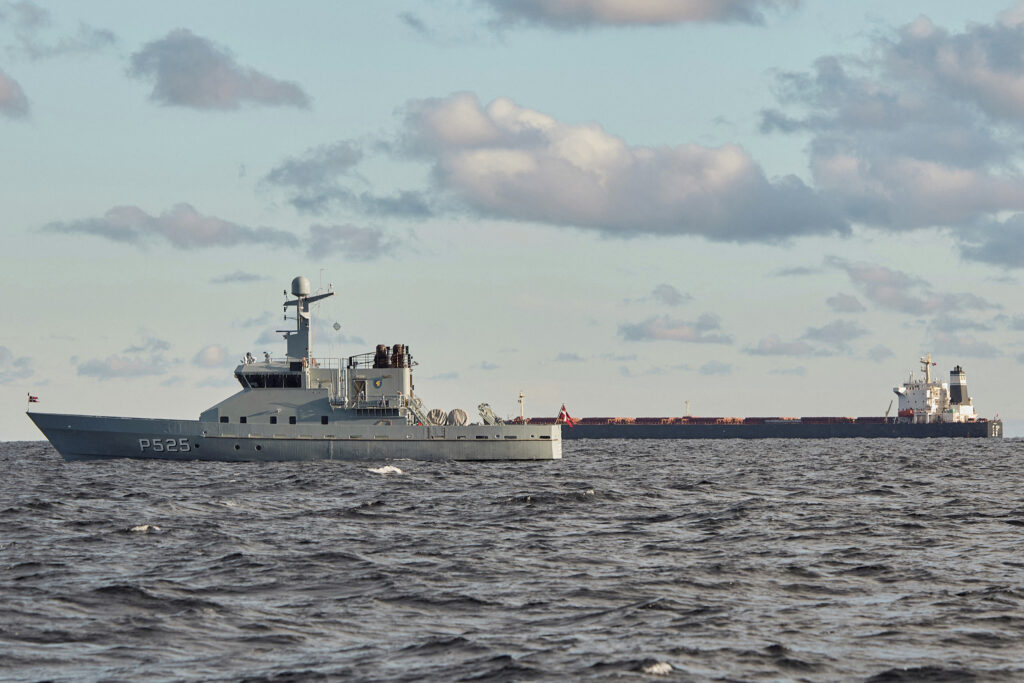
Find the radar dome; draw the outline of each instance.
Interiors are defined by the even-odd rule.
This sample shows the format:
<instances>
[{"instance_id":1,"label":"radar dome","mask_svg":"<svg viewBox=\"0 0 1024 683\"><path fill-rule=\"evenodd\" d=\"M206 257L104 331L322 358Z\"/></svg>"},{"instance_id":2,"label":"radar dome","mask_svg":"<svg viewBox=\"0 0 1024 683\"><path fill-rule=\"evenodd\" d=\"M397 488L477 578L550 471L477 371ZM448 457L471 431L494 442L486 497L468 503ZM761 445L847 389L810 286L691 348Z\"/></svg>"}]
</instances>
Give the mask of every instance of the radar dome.
<instances>
[{"instance_id":1,"label":"radar dome","mask_svg":"<svg viewBox=\"0 0 1024 683\"><path fill-rule=\"evenodd\" d=\"M309 279L305 277L300 276L293 279L291 286L291 291L294 296L308 296L311 291L311 287Z\"/></svg>"}]
</instances>

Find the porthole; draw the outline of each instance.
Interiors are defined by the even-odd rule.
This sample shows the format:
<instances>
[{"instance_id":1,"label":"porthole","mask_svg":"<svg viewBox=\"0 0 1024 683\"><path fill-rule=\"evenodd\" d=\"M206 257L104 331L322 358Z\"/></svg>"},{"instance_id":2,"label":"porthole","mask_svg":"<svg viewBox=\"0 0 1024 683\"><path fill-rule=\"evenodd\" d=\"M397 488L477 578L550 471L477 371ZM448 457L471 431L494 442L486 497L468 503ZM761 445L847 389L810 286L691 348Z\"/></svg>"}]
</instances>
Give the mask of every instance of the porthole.
<instances>
[{"instance_id":1,"label":"porthole","mask_svg":"<svg viewBox=\"0 0 1024 683\"><path fill-rule=\"evenodd\" d=\"M234 447L235 450L239 450L240 448L239 444L235 444Z\"/></svg>"},{"instance_id":2,"label":"porthole","mask_svg":"<svg viewBox=\"0 0 1024 683\"><path fill-rule=\"evenodd\" d=\"M262 450L262 446L260 445L256 445L255 448L256 451L260 451Z\"/></svg>"}]
</instances>

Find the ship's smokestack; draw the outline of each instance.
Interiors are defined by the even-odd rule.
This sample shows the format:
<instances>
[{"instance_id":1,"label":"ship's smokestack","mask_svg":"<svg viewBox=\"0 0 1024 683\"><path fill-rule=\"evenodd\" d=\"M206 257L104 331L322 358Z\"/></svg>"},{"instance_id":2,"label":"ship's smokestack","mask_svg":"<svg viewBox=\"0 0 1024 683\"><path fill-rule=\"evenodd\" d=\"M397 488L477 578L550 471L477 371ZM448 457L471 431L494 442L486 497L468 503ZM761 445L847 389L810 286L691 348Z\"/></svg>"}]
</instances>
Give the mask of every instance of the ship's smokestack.
<instances>
[{"instance_id":1,"label":"ship's smokestack","mask_svg":"<svg viewBox=\"0 0 1024 683\"><path fill-rule=\"evenodd\" d=\"M965 374L961 366L957 365L950 373L949 389L950 393L950 405L970 405Z\"/></svg>"}]
</instances>

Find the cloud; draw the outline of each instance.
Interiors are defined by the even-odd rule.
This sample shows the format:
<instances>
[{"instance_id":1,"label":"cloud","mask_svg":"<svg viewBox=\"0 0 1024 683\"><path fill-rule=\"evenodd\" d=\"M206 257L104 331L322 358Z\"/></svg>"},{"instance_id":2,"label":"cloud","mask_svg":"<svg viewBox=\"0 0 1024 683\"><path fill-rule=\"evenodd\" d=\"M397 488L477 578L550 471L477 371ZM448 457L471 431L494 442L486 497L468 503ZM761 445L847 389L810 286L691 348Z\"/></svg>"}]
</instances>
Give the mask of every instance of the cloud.
<instances>
[{"instance_id":1,"label":"cloud","mask_svg":"<svg viewBox=\"0 0 1024 683\"><path fill-rule=\"evenodd\" d=\"M856 313L865 311L866 309L856 297L844 293L840 293L827 299L826 303L834 313Z\"/></svg>"},{"instance_id":2,"label":"cloud","mask_svg":"<svg viewBox=\"0 0 1024 683\"><path fill-rule=\"evenodd\" d=\"M1017 213L1003 220L995 220L983 221L965 230L958 232L958 238L961 243L960 250L961 256L968 260L1010 268L1024 268L1024 242L1021 238L1024 233L1024 214Z\"/></svg>"},{"instance_id":3,"label":"cloud","mask_svg":"<svg viewBox=\"0 0 1024 683\"><path fill-rule=\"evenodd\" d=\"M500 367L496 364L492 363L488 361L482 361L478 367L483 370L490 371L498 369Z\"/></svg>"},{"instance_id":4,"label":"cloud","mask_svg":"<svg viewBox=\"0 0 1024 683\"><path fill-rule=\"evenodd\" d=\"M5 346L0 346L0 385L10 383L19 380L28 378L33 376L34 371L30 357L15 357L11 351Z\"/></svg>"},{"instance_id":5,"label":"cloud","mask_svg":"<svg viewBox=\"0 0 1024 683\"><path fill-rule=\"evenodd\" d=\"M170 343L165 340L159 339L148 335L140 344L127 347L123 352L130 354L138 354L147 352L155 354L170 350Z\"/></svg>"},{"instance_id":6,"label":"cloud","mask_svg":"<svg viewBox=\"0 0 1024 683\"><path fill-rule=\"evenodd\" d=\"M430 377L430 381L453 381L459 379L459 372L446 372Z\"/></svg>"},{"instance_id":7,"label":"cloud","mask_svg":"<svg viewBox=\"0 0 1024 683\"><path fill-rule=\"evenodd\" d=\"M936 352L958 357L965 357L994 358L1003 355L1000 350L988 343L978 339L972 335L941 332L936 332L933 337L933 348Z\"/></svg>"},{"instance_id":8,"label":"cloud","mask_svg":"<svg viewBox=\"0 0 1024 683\"><path fill-rule=\"evenodd\" d=\"M971 293L935 293L927 281L904 272L865 263L853 263L837 257L829 257L826 261L829 265L845 271L854 285L861 291L868 300L882 308L918 316L932 314L947 313L959 310L985 310L999 307Z\"/></svg>"},{"instance_id":9,"label":"cloud","mask_svg":"<svg viewBox=\"0 0 1024 683\"><path fill-rule=\"evenodd\" d=\"M770 370L768 374L787 376L804 376L806 373L806 368L803 366L796 366L791 368L779 368Z\"/></svg>"},{"instance_id":10,"label":"cloud","mask_svg":"<svg viewBox=\"0 0 1024 683\"><path fill-rule=\"evenodd\" d=\"M427 38L433 38L433 33L422 19L417 15L411 12L402 12L397 16L403 24L422 37Z\"/></svg>"},{"instance_id":11,"label":"cloud","mask_svg":"<svg viewBox=\"0 0 1024 683\"><path fill-rule=\"evenodd\" d=\"M584 358L578 354L574 352L561 352L556 356L555 361L560 363L565 362L584 362Z\"/></svg>"},{"instance_id":12,"label":"cloud","mask_svg":"<svg viewBox=\"0 0 1024 683\"><path fill-rule=\"evenodd\" d=\"M95 377L101 380L161 375L167 372L166 364L161 360L148 359L133 356L111 355L104 359L94 359L86 361L77 366L77 375Z\"/></svg>"},{"instance_id":13,"label":"cloud","mask_svg":"<svg viewBox=\"0 0 1024 683\"><path fill-rule=\"evenodd\" d=\"M777 335L773 334L762 338L756 346L744 348L744 352L751 355L770 356L816 356L825 354L803 340L784 341Z\"/></svg>"},{"instance_id":14,"label":"cloud","mask_svg":"<svg viewBox=\"0 0 1024 683\"><path fill-rule=\"evenodd\" d=\"M1017 215L1002 224L996 220L1008 212L1024 211L1024 176L1019 171L1024 141L1024 29L1015 12L992 23L969 24L962 32L952 33L936 26L924 16L879 39L861 56L830 55L819 58L809 72L784 72L777 75L776 90L780 108L762 111L763 132L810 133L811 167L817 190L835 201L847 219L897 231L933 226L958 229L951 233L962 246L962 257L1010 267L1024 267L1024 247L1012 237L1021 220Z\"/></svg>"},{"instance_id":15,"label":"cloud","mask_svg":"<svg viewBox=\"0 0 1024 683\"><path fill-rule=\"evenodd\" d=\"M342 178L349 177L359 179L356 168L364 158L364 151L354 141L340 141L308 149L298 156L286 159L271 170L263 179L264 184L285 190L290 195L288 200L300 213L323 214L336 205L348 207L369 215L417 218L426 218L434 213L429 199L422 192L401 190L390 196L382 196L367 192L357 192L342 184Z\"/></svg>"},{"instance_id":16,"label":"cloud","mask_svg":"<svg viewBox=\"0 0 1024 683\"><path fill-rule=\"evenodd\" d=\"M801 266L783 268L773 273L777 277L799 277L817 274L821 272L820 268Z\"/></svg>"},{"instance_id":17,"label":"cloud","mask_svg":"<svg viewBox=\"0 0 1024 683\"><path fill-rule=\"evenodd\" d=\"M18 82L0 69L0 115L14 119L27 117L30 109L28 100Z\"/></svg>"},{"instance_id":18,"label":"cloud","mask_svg":"<svg viewBox=\"0 0 1024 683\"><path fill-rule=\"evenodd\" d=\"M339 177L347 174L363 159L363 152L352 141L340 141L335 143L322 145L307 150L300 156L287 159L269 172L264 180L270 184L306 190L330 186Z\"/></svg>"},{"instance_id":19,"label":"cloud","mask_svg":"<svg viewBox=\"0 0 1024 683\"><path fill-rule=\"evenodd\" d=\"M103 380L109 379L163 375L167 373L169 364L164 353L170 349L170 345L167 341L150 336L146 336L140 343L125 348L122 354L113 354L103 359L92 359L79 363L77 357L72 357L72 363L77 365L77 375L90 376Z\"/></svg>"},{"instance_id":20,"label":"cloud","mask_svg":"<svg viewBox=\"0 0 1024 683\"><path fill-rule=\"evenodd\" d=\"M206 346L199 350L192 360L192 363L198 366L208 368L215 368L224 366L228 358L226 346L216 344L212 344Z\"/></svg>"},{"instance_id":21,"label":"cloud","mask_svg":"<svg viewBox=\"0 0 1024 683\"><path fill-rule=\"evenodd\" d=\"M568 30L600 26L671 25L690 22L741 22L759 24L764 21L764 11L787 7L794 8L799 5L799 0L479 0L494 11L497 17L495 24L499 26L521 23L540 25L556 29Z\"/></svg>"},{"instance_id":22,"label":"cloud","mask_svg":"<svg viewBox=\"0 0 1024 683\"><path fill-rule=\"evenodd\" d=\"M159 216L152 216L136 206L120 206L110 209L102 217L83 219L67 222L54 222L44 226L43 231L62 234L87 234L101 237L114 241L139 246L154 242L165 242L176 248L183 249L251 244L262 244L272 246L298 246L299 240L291 233L266 227L252 228L243 226L211 216L201 214L189 204L181 203Z\"/></svg>"},{"instance_id":23,"label":"cloud","mask_svg":"<svg viewBox=\"0 0 1024 683\"><path fill-rule=\"evenodd\" d=\"M245 272L240 270L232 273L210 279L210 284L220 284L239 283L258 282L270 280L268 276Z\"/></svg>"},{"instance_id":24,"label":"cloud","mask_svg":"<svg viewBox=\"0 0 1024 683\"><path fill-rule=\"evenodd\" d=\"M150 99L167 106L180 106L203 110L215 109L226 110L236 109L245 104L307 108L311 105L309 96L294 82L278 80L249 67L238 64L228 50L183 28L170 31L164 38L148 43L131 56L130 76L154 82Z\"/></svg>"},{"instance_id":25,"label":"cloud","mask_svg":"<svg viewBox=\"0 0 1024 683\"><path fill-rule=\"evenodd\" d=\"M7 46L7 52L12 55L25 58L33 61L73 54L86 54L98 52L117 43L116 35L108 30L95 28L83 23L79 24L77 32L71 35L65 35L48 42L39 35L48 29L52 23L49 11L28 0L22 0L18 2L0 2L0 25L9 24L13 30L15 42Z\"/></svg>"},{"instance_id":26,"label":"cloud","mask_svg":"<svg viewBox=\"0 0 1024 683\"><path fill-rule=\"evenodd\" d=\"M843 320L837 320L820 327L807 329L801 338L822 343L833 349L846 349L850 341L865 336L869 332L855 323Z\"/></svg>"},{"instance_id":27,"label":"cloud","mask_svg":"<svg viewBox=\"0 0 1024 683\"><path fill-rule=\"evenodd\" d=\"M678 306L692 300L693 296L687 293L680 293L674 286L663 283L656 286L651 295L654 300L662 304L670 306Z\"/></svg>"},{"instance_id":28,"label":"cloud","mask_svg":"<svg viewBox=\"0 0 1024 683\"><path fill-rule=\"evenodd\" d=\"M396 243L386 237L381 229L361 228L350 225L312 225L310 229L310 238L309 257L314 257L339 254L356 261L367 261L375 259L397 247Z\"/></svg>"},{"instance_id":29,"label":"cloud","mask_svg":"<svg viewBox=\"0 0 1024 683\"><path fill-rule=\"evenodd\" d=\"M929 324L929 329L937 331L952 333L956 333L968 330L979 331L990 331L993 327L986 323L979 322L956 316L942 314L932 319Z\"/></svg>"},{"instance_id":30,"label":"cloud","mask_svg":"<svg viewBox=\"0 0 1024 683\"><path fill-rule=\"evenodd\" d=\"M616 354L606 353L601 355L602 360L608 360L618 362L622 362L633 361L637 360L637 354Z\"/></svg>"},{"instance_id":31,"label":"cloud","mask_svg":"<svg viewBox=\"0 0 1024 683\"><path fill-rule=\"evenodd\" d=\"M703 314L695 321L683 321L664 316L651 317L641 323L619 325L618 334L628 341L645 341L662 340L692 343L732 344L733 336L717 332L721 326L719 317L713 314Z\"/></svg>"},{"instance_id":32,"label":"cloud","mask_svg":"<svg viewBox=\"0 0 1024 683\"><path fill-rule=\"evenodd\" d=\"M716 361L710 361L699 367L699 373L706 376L717 375L728 375L732 374L732 366L733 365Z\"/></svg>"},{"instance_id":33,"label":"cloud","mask_svg":"<svg viewBox=\"0 0 1024 683\"><path fill-rule=\"evenodd\" d=\"M320 215L328 212L334 204L375 216L421 219L435 215L430 201L423 192L405 190L399 191L390 196L381 196L368 192L355 192L340 185L336 185L312 192L293 193L289 200L295 209L303 213Z\"/></svg>"},{"instance_id":34,"label":"cloud","mask_svg":"<svg viewBox=\"0 0 1024 683\"><path fill-rule=\"evenodd\" d=\"M744 352L750 355L812 357L833 355L838 351L845 351L849 349L849 343L853 340L867 335L868 331L855 323L843 320L836 320L820 327L810 327L797 339L790 341L783 341L779 335L774 334L761 338L757 345L745 348ZM823 344L824 348L816 344Z\"/></svg>"},{"instance_id":35,"label":"cloud","mask_svg":"<svg viewBox=\"0 0 1024 683\"><path fill-rule=\"evenodd\" d=\"M743 148L733 145L711 148L692 144L652 147L631 146L594 124L570 125L501 97L482 107L473 93L460 93L444 98L409 102L401 148L411 157L431 162L433 182L469 209L488 216L593 229L613 236L628 237L646 234L671 235L700 235L712 240L774 242L799 235L849 233L849 224L835 213L829 203L793 175L771 181Z\"/></svg>"},{"instance_id":36,"label":"cloud","mask_svg":"<svg viewBox=\"0 0 1024 683\"><path fill-rule=\"evenodd\" d=\"M882 345L876 345L867 352L867 357L877 363L893 357L895 356L894 352Z\"/></svg>"}]
</instances>

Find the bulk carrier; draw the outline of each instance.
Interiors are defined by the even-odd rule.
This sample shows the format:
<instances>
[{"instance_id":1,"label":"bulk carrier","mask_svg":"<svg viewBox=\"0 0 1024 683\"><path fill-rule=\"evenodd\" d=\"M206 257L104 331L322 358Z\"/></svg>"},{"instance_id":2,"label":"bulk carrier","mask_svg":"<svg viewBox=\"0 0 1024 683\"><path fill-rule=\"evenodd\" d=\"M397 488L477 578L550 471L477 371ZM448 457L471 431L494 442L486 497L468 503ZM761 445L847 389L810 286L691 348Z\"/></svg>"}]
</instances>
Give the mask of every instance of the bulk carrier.
<instances>
[{"instance_id":1,"label":"bulk carrier","mask_svg":"<svg viewBox=\"0 0 1024 683\"><path fill-rule=\"evenodd\" d=\"M845 417L637 417L592 417L567 420L564 413L557 418L529 418L529 424L563 424L562 439L728 439L796 438L813 439L836 438L902 438L957 437L1000 438L1004 435L1000 419L987 419L978 417L968 392L965 372L958 364L949 372L949 383L933 380L931 370L934 364L929 354L921 358L923 377L915 378L913 372L906 382L893 389L899 399L897 416Z\"/></svg>"}]
</instances>

